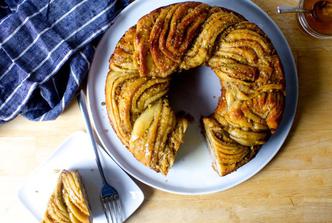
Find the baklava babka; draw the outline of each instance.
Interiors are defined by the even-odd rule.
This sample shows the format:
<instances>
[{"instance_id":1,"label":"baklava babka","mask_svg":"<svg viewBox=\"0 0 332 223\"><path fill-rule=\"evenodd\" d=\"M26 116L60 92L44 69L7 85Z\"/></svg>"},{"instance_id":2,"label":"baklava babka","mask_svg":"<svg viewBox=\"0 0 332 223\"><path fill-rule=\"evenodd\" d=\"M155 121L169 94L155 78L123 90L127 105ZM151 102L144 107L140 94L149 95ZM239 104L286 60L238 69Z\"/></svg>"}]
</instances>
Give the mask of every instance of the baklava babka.
<instances>
[{"instance_id":1,"label":"baklava babka","mask_svg":"<svg viewBox=\"0 0 332 223\"><path fill-rule=\"evenodd\" d=\"M56 187L54 191L49 200L48 206L43 218L42 223L88 223L92 222L86 194L84 187L81 181L79 173L76 171L71 171L63 170L60 174Z\"/></svg>"},{"instance_id":2,"label":"baklava babka","mask_svg":"<svg viewBox=\"0 0 332 223\"><path fill-rule=\"evenodd\" d=\"M285 91L285 80L279 57L267 36L253 23L249 22L239 14L223 8L210 6L206 4L197 2L183 2L159 8L142 17L138 22L125 33L118 43L110 60L109 72L107 76L105 93L106 97L106 106L110 121L116 133L122 142L135 157L143 164L166 175L175 160L175 156L183 140L189 121L187 117L176 114L170 106L167 95L171 78L173 73L191 69L203 65L209 66L221 80L222 92L217 108L214 113L207 117L202 118L203 127L213 158L213 166L219 175L225 175L235 170L252 159L260 148L277 129L284 109Z\"/></svg>"}]
</instances>

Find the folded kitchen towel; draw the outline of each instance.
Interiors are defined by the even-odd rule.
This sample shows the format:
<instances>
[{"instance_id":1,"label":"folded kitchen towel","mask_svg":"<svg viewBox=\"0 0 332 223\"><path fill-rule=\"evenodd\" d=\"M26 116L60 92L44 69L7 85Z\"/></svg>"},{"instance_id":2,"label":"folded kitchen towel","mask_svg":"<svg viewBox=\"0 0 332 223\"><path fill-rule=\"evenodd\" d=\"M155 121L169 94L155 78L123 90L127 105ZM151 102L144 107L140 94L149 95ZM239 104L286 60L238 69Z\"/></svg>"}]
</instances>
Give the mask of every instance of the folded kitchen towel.
<instances>
[{"instance_id":1,"label":"folded kitchen towel","mask_svg":"<svg viewBox=\"0 0 332 223\"><path fill-rule=\"evenodd\" d=\"M7 122L20 114L32 120L51 120L56 118L70 102L86 77L94 52L94 46L101 35L111 24L114 17L128 4L130 0L6 0L0 2L0 123Z\"/></svg>"}]
</instances>

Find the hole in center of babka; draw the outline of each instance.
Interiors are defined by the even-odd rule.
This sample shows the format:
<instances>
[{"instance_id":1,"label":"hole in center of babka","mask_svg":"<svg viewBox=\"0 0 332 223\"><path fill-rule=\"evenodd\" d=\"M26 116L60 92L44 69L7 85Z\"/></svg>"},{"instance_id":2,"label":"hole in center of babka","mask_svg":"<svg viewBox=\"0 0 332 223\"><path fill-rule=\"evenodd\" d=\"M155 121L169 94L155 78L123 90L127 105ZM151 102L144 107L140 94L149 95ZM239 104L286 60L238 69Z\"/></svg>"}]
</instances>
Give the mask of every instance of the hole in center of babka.
<instances>
[{"instance_id":1,"label":"hole in center of babka","mask_svg":"<svg viewBox=\"0 0 332 223\"><path fill-rule=\"evenodd\" d=\"M212 114L216 108L219 98L221 94L221 87L219 78L216 75L208 66L202 66L197 68L182 72L173 74L169 93L170 103L173 109L177 112L184 112L192 116L195 121L199 121L202 116L208 116Z\"/></svg>"}]
</instances>

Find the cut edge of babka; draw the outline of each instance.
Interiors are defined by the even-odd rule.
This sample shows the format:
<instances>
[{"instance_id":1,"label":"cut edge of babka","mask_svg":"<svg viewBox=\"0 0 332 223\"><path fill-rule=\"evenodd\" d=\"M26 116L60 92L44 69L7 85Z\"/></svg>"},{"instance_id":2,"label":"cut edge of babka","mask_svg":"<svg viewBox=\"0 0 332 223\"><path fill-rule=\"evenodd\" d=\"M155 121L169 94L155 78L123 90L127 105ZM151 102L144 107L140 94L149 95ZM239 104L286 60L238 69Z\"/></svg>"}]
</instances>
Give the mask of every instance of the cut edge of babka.
<instances>
[{"instance_id":1,"label":"cut edge of babka","mask_svg":"<svg viewBox=\"0 0 332 223\"><path fill-rule=\"evenodd\" d=\"M228 145L229 142L223 142L218 137L218 142L214 142L213 137L214 139L214 133L213 128L218 128L220 134L224 133L227 134L227 131L223 130L221 126L214 118L209 117L205 117L201 119L202 127L202 132L204 135L208 145L208 149L210 156L212 160L212 167L220 176L224 176L235 171L242 166L247 163L254 158L258 151L261 146L243 146L239 144L235 141L228 137L227 136L228 140L232 141L233 145L231 144ZM240 157L238 162L228 163L231 160L232 156L236 156ZM229 150L234 154L227 154L227 151L220 151L224 146L224 150L230 149L226 147L230 147L234 147ZM233 150L238 150L236 152Z\"/></svg>"},{"instance_id":2,"label":"cut edge of babka","mask_svg":"<svg viewBox=\"0 0 332 223\"><path fill-rule=\"evenodd\" d=\"M175 161L177 153L184 140L185 133L187 129L189 121L187 118L181 115L176 115L169 105L168 100L165 98L154 103L139 116L134 124L129 146L129 150L138 161L157 172L161 172L165 176Z\"/></svg>"},{"instance_id":3,"label":"cut edge of babka","mask_svg":"<svg viewBox=\"0 0 332 223\"><path fill-rule=\"evenodd\" d=\"M168 145L169 149L169 150L173 151L170 158L169 156L167 160L168 164L168 167L164 168L163 165L160 169L162 174L167 175L170 169L173 165L176 160L176 157L180 148L184 141L185 133L188 127L190 121L185 117L181 117L181 116L176 118L177 120L176 126L174 130L168 139L167 147Z\"/></svg>"}]
</instances>

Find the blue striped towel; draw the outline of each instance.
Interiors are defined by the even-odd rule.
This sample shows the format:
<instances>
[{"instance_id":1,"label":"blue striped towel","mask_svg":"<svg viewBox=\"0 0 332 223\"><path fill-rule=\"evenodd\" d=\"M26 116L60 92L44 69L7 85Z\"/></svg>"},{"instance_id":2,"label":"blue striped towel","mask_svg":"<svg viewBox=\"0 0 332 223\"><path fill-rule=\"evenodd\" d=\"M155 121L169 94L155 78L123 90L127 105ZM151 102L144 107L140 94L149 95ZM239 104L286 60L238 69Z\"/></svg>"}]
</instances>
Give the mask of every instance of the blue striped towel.
<instances>
[{"instance_id":1,"label":"blue striped towel","mask_svg":"<svg viewBox=\"0 0 332 223\"><path fill-rule=\"evenodd\" d=\"M94 53L94 46L100 36L110 25L116 14L129 3L129 0L23 0L8 0L4 1L0 0L0 123L7 122L20 114L31 120L51 120L56 118L65 108L73 98L85 79Z\"/></svg>"}]
</instances>

